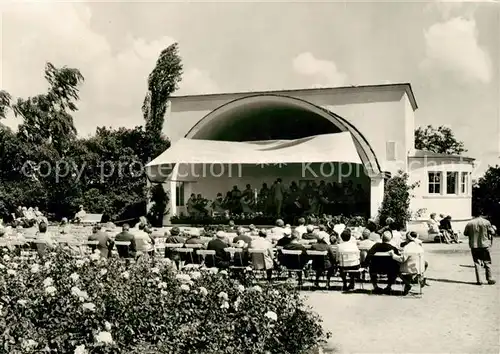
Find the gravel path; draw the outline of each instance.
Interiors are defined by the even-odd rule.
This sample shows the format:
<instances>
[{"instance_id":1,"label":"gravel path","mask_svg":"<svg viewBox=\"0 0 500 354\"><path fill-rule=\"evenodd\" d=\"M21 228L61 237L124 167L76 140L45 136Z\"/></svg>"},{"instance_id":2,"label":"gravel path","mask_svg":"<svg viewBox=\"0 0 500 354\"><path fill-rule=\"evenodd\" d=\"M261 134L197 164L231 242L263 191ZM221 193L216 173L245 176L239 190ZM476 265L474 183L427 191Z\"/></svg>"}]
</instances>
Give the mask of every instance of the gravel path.
<instances>
[{"instance_id":1,"label":"gravel path","mask_svg":"<svg viewBox=\"0 0 500 354\"><path fill-rule=\"evenodd\" d=\"M425 244L426 258L430 264L427 275L432 286L423 288L424 293L422 298L411 296L389 296L360 293L344 294L338 291L319 291L307 293L309 304L324 318L324 326L334 334L330 344L343 353L500 353L500 284L479 286L475 285L474 269L467 243L457 245ZM494 278L500 281L500 239L496 239L492 252ZM365 289L371 289L371 285L365 285ZM393 289L400 289L399 285Z\"/></svg>"}]
</instances>

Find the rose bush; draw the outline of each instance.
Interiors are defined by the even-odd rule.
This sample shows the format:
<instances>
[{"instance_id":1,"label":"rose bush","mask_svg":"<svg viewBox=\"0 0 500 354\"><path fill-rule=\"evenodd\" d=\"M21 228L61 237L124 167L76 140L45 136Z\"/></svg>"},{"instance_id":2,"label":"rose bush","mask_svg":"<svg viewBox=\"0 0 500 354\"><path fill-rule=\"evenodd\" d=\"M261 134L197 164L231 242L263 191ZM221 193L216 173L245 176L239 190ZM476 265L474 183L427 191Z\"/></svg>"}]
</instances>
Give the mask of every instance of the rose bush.
<instances>
[{"instance_id":1,"label":"rose bush","mask_svg":"<svg viewBox=\"0 0 500 354\"><path fill-rule=\"evenodd\" d=\"M95 257L78 258L60 249L43 259L15 256L5 248L0 251L0 343L2 351L10 353L180 353L302 353L312 349L330 336L322 330L320 318L306 307L298 292L288 283L246 287L231 278L225 271L217 272L195 270L187 272L176 271L168 262L145 258L129 265L118 259L103 259Z\"/></svg>"}]
</instances>

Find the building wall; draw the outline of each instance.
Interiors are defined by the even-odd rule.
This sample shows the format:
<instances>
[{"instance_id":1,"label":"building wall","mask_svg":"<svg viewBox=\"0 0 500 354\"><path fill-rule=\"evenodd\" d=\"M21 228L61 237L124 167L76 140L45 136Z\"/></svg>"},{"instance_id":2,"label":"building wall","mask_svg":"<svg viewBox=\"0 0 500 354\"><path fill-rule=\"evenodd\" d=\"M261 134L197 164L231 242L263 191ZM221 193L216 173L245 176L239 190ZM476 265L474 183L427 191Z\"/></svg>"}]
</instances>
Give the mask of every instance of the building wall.
<instances>
[{"instance_id":1,"label":"building wall","mask_svg":"<svg viewBox=\"0 0 500 354\"><path fill-rule=\"evenodd\" d=\"M409 146L413 146L412 134L414 127L414 115L406 93L402 89L370 90L363 89L360 93L339 91L327 94L310 91L303 91L299 94L292 91L288 96L302 99L327 109L341 116L358 129L365 137L373 149L383 170L395 173L399 170L407 170L407 158ZM165 132L173 142L185 136L196 123L216 108L237 98L232 96L215 95L206 97L193 97L173 98L166 119ZM387 142L395 142L395 158L388 160Z\"/></svg>"},{"instance_id":2,"label":"building wall","mask_svg":"<svg viewBox=\"0 0 500 354\"><path fill-rule=\"evenodd\" d=\"M258 192L264 182L270 187L277 178L281 178L287 187L293 181L298 183L302 180L320 181L341 183L351 180L354 186L361 184L369 201L370 185L370 180L364 173L362 165L356 164L342 164L341 169L337 163L310 164L309 169L303 168L303 164L291 164L284 166L269 165L264 167L251 165L222 165L204 166L199 164L193 165L182 165L179 169L179 175L175 180L184 181L184 201L186 202L191 193L200 194L204 197L213 201L218 193L226 194L236 184L240 190L245 189L246 184L250 184L254 190L256 187ZM179 206L175 214L186 213L185 206Z\"/></svg>"},{"instance_id":3,"label":"building wall","mask_svg":"<svg viewBox=\"0 0 500 354\"><path fill-rule=\"evenodd\" d=\"M470 175L473 170L473 165L474 164L456 159L444 159L440 158L436 159L428 158L409 158L409 179L410 183L419 182L420 184L413 192L414 196L411 201L411 211L415 212L420 209L426 209L419 219L428 219L431 212L432 213L451 215L454 220L467 220L471 218L471 209L472 200L471 196L472 184ZM441 172L442 176L441 181L440 194L433 194L429 193L429 172ZM446 176L447 172L458 172L458 185L456 194L447 194L446 187ZM469 174L465 194L460 190L461 174L463 172Z\"/></svg>"}]
</instances>

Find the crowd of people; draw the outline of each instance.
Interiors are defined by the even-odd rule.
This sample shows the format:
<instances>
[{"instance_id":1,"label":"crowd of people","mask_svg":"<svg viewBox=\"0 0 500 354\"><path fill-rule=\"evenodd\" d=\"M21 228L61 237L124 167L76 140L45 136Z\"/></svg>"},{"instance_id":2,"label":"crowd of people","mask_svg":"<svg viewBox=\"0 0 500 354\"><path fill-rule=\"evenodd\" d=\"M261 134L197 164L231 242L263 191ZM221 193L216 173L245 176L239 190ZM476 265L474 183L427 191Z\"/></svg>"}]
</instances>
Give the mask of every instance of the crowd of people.
<instances>
[{"instance_id":1,"label":"crowd of people","mask_svg":"<svg viewBox=\"0 0 500 354\"><path fill-rule=\"evenodd\" d=\"M300 216L313 214L317 215L323 213L335 215L340 214L348 215L355 214L361 215L367 212L368 204L367 195L360 184L354 185L351 180L341 183L320 181L318 185L315 181L305 181L300 185L293 181L287 187L279 177L270 187L264 182L260 190L254 189L249 183L242 191L236 185L226 193L218 193L215 200L211 201L205 198L200 194L192 194L187 202L187 211L190 216L195 217L209 215L214 216L225 215L244 214L248 215L258 213L280 217L284 215Z\"/></svg>"},{"instance_id":2,"label":"crowd of people","mask_svg":"<svg viewBox=\"0 0 500 354\"><path fill-rule=\"evenodd\" d=\"M92 248L99 251L101 257L112 257L115 246L119 257L133 259L143 256L159 256L158 252L176 262L190 263L223 269L244 268L248 267L265 272L270 282L277 270L288 270L297 275L300 284L304 272L310 270L316 273L314 285L319 286L320 277L326 276L326 285L330 288L330 280L336 274L340 274L345 292L354 289L355 283L368 273L375 293L390 293L397 278L401 278L404 284L403 294L407 294L417 279L422 287L428 284L423 276L428 264L424 256L424 249L416 232L407 232L404 236L390 216L384 221L385 226L380 229L374 220L369 220L365 227L352 228L340 223L333 224L328 219L300 218L294 228L278 219L274 228L259 229L252 225L247 228L235 225L231 220L226 226L207 227L204 231L194 227L183 233L177 226L161 235L155 235L146 218L142 218L133 228L126 224L122 225L121 231L116 234L116 226L112 224L96 224L87 240L93 241ZM480 285L480 268L485 267L487 283L495 284L491 272L491 258L488 248L491 244L496 231L486 219L476 218L469 223L463 233L468 238L476 270L477 281ZM65 236L72 237L72 230L69 221L64 218L56 231L49 231L45 220L39 221L32 245L41 257L50 249L64 241ZM195 252L179 253L178 248L194 248L212 251L212 257L203 257ZM387 277L386 288L380 289L378 279L381 274ZM0 225L0 240L6 233L6 229ZM165 246L172 243L174 248ZM310 251L321 252L314 255ZM21 231L17 236L24 237ZM227 251L232 248L233 253ZM430 219L435 220L435 215Z\"/></svg>"},{"instance_id":3,"label":"crowd of people","mask_svg":"<svg viewBox=\"0 0 500 354\"><path fill-rule=\"evenodd\" d=\"M451 223L452 217L449 215L440 214L439 220L435 213L431 213L430 218L428 222L428 232L430 236L434 236L435 240L449 244L452 243L459 243L458 234L453 228Z\"/></svg>"}]
</instances>

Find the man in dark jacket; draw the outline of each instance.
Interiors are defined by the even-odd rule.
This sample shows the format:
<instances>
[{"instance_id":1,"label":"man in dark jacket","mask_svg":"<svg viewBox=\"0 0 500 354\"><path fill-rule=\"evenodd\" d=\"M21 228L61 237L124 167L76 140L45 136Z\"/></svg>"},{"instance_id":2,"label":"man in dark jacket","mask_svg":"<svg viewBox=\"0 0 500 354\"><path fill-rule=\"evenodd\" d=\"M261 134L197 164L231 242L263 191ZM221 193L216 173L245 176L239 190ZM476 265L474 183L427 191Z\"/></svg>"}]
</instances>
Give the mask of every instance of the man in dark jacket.
<instances>
[{"instance_id":1,"label":"man in dark jacket","mask_svg":"<svg viewBox=\"0 0 500 354\"><path fill-rule=\"evenodd\" d=\"M224 241L226 237L224 232L219 231L216 235L216 238L208 242L207 250L211 250L215 251L215 256L212 258L206 258L206 265L209 267L228 268L229 266L230 255L227 254L224 249L228 247L227 243Z\"/></svg>"},{"instance_id":2,"label":"man in dark jacket","mask_svg":"<svg viewBox=\"0 0 500 354\"><path fill-rule=\"evenodd\" d=\"M313 256L312 259L313 260L312 267L316 272L315 286L319 288L319 279L324 273L326 270L327 283L326 285L328 289L330 286L330 281L331 277L335 274L336 258L335 253L332 248L327 242L324 235L319 236L317 242L311 245L311 250L316 251L327 252L327 256Z\"/></svg>"},{"instance_id":3,"label":"man in dark jacket","mask_svg":"<svg viewBox=\"0 0 500 354\"><path fill-rule=\"evenodd\" d=\"M106 232L102 231L102 226L103 225L99 224L94 227L93 232L88 239L90 241L98 241L98 245L96 247L92 247L92 250L97 249L99 250L102 258L108 258L114 245L114 243Z\"/></svg>"},{"instance_id":4,"label":"man in dark jacket","mask_svg":"<svg viewBox=\"0 0 500 354\"><path fill-rule=\"evenodd\" d=\"M116 235L115 242L130 242L130 246L118 245L116 246L118 253L121 258L131 258L135 257L136 253L136 247L135 238L133 234L129 231L131 227L127 224L122 225L122 232Z\"/></svg>"},{"instance_id":5,"label":"man in dark jacket","mask_svg":"<svg viewBox=\"0 0 500 354\"><path fill-rule=\"evenodd\" d=\"M364 264L369 267L370 277L375 293L382 293L382 292L390 294L392 285L394 284L399 273L399 269L400 265L390 254L400 255L399 250L389 243L392 239L392 235L390 231L385 231L382 235L382 243L376 243L368 252ZM377 274L386 274L388 279L387 287L383 290L377 285ZM375 256L376 253L386 253L390 255Z\"/></svg>"},{"instance_id":6,"label":"man in dark jacket","mask_svg":"<svg viewBox=\"0 0 500 354\"><path fill-rule=\"evenodd\" d=\"M301 251L300 256L283 254L281 250L279 257L279 263L284 266L288 269L296 270L303 269L307 262L308 261L306 252L306 248L299 242L300 238L300 235L298 231L294 230L290 238L290 242L283 247L283 250ZM302 272L298 273L299 284L303 283L302 282Z\"/></svg>"}]
</instances>

